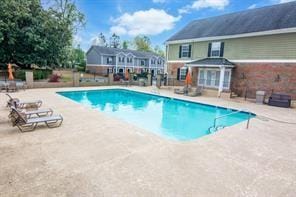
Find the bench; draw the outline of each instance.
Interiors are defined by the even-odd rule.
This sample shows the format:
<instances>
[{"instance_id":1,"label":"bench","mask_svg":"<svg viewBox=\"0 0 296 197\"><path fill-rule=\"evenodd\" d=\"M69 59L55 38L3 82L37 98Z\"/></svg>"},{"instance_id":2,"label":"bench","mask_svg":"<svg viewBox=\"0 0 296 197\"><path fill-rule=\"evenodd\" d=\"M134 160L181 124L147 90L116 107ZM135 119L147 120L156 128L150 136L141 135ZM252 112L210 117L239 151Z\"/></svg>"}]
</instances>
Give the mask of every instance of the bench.
<instances>
[{"instance_id":1,"label":"bench","mask_svg":"<svg viewBox=\"0 0 296 197\"><path fill-rule=\"evenodd\" d=\"M290 95L274 93L269 97L268 105L273 106L281 107L285 107L287 108L291 107L291 97Z\"/></svg>"}]
</instances>

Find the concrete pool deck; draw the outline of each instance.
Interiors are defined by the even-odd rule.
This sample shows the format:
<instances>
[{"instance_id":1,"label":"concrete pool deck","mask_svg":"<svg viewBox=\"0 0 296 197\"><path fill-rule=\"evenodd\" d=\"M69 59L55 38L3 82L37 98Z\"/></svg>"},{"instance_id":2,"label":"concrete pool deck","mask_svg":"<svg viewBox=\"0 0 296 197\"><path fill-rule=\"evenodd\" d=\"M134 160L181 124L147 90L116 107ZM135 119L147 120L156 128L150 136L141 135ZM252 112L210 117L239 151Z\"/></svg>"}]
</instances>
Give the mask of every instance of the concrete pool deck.
<instances>
[{"instance_id":1,"label":"concrete pool deck","mask_svg":"<svg viewBox=\"0 0 296 197\"><path fill-rule=\"evenodd\" d=\"M250 127L247 131L245 122L224 129L216 133L188 142L178 142L161 137L98 111L74 102L55 93L56 91L88 89L101 89L99 88L60 88L58 89L32 89L10 94L23 100L33 100L40 99L44 102L43 107L50 107L58 114L63 114L64 122L61 127L53 129L38 127L34 132L20 133L17 128L11 126L7 117L9 110L5 107L6 97L5 93L0 93L0 196L150 196L288 196L295 196L296 192L296 125L269 121L260 117L251 120ZM171 90L160 90L160 94L200 102L238 109L248 109L260 116L266 116L288 122L296 122L296 110L259 105L247 102L233 101L207 97L199 97L191 98L173 94ZM147 92L151 92L151 88L130 87L130 89Z\"/></svg>"}]
</instances>

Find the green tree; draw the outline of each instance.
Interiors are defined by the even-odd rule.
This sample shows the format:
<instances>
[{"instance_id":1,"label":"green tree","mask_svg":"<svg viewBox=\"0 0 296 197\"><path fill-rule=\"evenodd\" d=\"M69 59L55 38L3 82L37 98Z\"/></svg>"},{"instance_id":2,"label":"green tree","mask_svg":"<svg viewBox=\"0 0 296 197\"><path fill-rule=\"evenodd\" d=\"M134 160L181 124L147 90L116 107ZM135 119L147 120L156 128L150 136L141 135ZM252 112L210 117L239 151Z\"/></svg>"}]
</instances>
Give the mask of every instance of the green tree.
<instances>
[{"instance_id":1,"label":"green tree","mask_svg":"<svg viewBox=\"0 0 296 197\"><path fill-rule=\"evenodd\" d=\"M156 45L154 48L153 52L157 54L162 57L165 57L165 53L164 50L161 49L159 45Z\"/></svg>"},{"instance_id":2,"label":"green tree","mask_svg":"<svg viewBox=\"0 0 296 197\"><path fill-rule=\"evenodd\" d=\"M73 0L53 0L53 5L49 7L48 12L51 16L57 19L57 22L54 27L61 31L56 31L56 36L60 41L56 46L60 51L60 52L57 58L57 63L62 66L69 66L71 55L72 46L73 38L74 33L76 33L78 29L84 26L85 22L84 15L77 9L75 4Z\"/></svg>"},{"instance_id":3,"label":"green tree","mask_svg":"<svg viewBox=\"0 0 296 197\"><path fill-rule=\"evenodd\" d=\"M45 10L41 5L40 0L28 0L24 1L14 0L2 0L0 4L0 62L4 64L11 63L15 63L22 67L30 67L33 63L42 66L52 66L65 65L69 63L69 59L73 37L73 33L77 31L78 27L83 26L84 19L83 15L76 8L75 4L69 0L54 0L54 5Z\"/></svg>"},{"instance_id":4,"label":"green tree","mask_svg":"<svg viewBox=\"0 0 296 197\"><path fill-rule=\"evenodd\" d=\"M133 41L134 48L136 49L136 50L149 52L152 51L151 46L151 42L149 38L150 37L144 36L136 36Z\"/></svg>"},{"instance_id":5,"label":"green tree","mask_svg":"<svg viewBox=\"0 0 296 197\"><path fill-rule=\"evenodd\" d=\"M108 45L106 41L106 39L105 35L101 32L99 35L99 42L101 43L98 43L102 46L103 46L107 47Z\"/></svg>"},{"instance_id":6,"label":"green tree","mask_svg":"<svg viewBox=\"0 0 296 197\"><path fill-rule=\"evenodd\" d=\"M114 33L113 33L111 37L110 38L110 42L109 46L113 48L120 48L120 37Z\"/></svg>"},{"instance_id":7,"label":"green tree","mask_svg":"<svg viewBox=\"0 0 296 197\"><path fill-rule=\"evenodd\" d=\"M129 42L125 40L124 42L123 40L122 47L124 49L128 49L129 47Z\"/></svg>"},{"instance_id":8,"label":"green tree","mask_svg":"<svg viewBox=\"0 0 296 197\"><path fill-rule=\"evenodd\" d=\"M73 52L72 52L73 54L74 64L75 66L84 67L85 69L86 65L86 59L85 52L81 49L79 45L78 44L77 48L73 48Z\"/></svg>"}]
</instances>

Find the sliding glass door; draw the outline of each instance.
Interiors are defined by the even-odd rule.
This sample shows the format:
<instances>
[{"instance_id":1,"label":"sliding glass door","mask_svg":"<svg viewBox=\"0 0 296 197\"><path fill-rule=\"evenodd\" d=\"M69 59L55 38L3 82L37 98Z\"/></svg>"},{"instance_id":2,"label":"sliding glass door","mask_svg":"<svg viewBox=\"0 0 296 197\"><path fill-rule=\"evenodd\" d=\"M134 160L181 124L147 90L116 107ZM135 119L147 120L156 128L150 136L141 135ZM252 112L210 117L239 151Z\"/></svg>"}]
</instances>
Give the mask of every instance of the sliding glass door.
<instances>
[{"instance_id":1,"label":"sliding glass door","mask_svg":"<svg viewBox=\"0 0 296 197\"><path fill-rule=\"evenodd\" d=\"M220 69L218 68L200 68L199 71L199 76L198 74L199 79L197 80L198 82L198 86L204 86L206 87L218 89L219 88L220 78ZM226 68L224 76L223 88L225 89L229 89L230 84L231 70Z\"/></svg>"}]
</instances>

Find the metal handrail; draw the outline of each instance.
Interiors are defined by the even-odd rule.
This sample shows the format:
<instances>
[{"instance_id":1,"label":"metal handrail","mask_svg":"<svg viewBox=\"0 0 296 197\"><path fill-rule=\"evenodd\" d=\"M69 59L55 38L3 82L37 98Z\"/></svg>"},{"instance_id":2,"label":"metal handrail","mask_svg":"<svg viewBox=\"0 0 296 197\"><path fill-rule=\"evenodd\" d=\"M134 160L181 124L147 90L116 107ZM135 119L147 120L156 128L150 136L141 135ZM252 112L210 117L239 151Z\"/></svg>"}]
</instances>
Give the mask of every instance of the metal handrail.
<instances>
[{"instance_id":1,"label":"metal handrail","mask_svg":"<svg viewBox=\"0 0 296 197\"><path fill-rule=\"evenodd\" d=\"M212 128L216 128L216 124L217 120L231 115L238 113L243 111L248 113L248 117L246 129L250 128L249 127L250 120L251 116L251 112L247 110L239 110L228 114L222 115L218 117L217 116L214 120L214 123L212 127L211 127L208 129Z\"/></svg>"}]
</instances>

